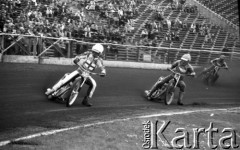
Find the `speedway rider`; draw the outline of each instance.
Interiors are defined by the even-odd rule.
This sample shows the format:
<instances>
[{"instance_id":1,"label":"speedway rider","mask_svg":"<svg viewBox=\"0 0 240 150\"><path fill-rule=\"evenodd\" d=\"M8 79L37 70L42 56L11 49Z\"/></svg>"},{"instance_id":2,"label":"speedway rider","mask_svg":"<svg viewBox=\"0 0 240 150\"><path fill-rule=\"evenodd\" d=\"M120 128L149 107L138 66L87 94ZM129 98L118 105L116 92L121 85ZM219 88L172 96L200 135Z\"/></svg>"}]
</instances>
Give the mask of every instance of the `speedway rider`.
<instances>
[{"instance_id":1,"label":"speedway rider","mask_svg":"<svg viewBox=\"0 0 240 150\"><path fill-rule=\"evenodd\" d=\"M177 104L179 105L183 105L182 101L183 99L184 94L186 85L184 81L183 82L183 77L184 75L195 76L196 74L193 68L189 63L191 60L191 55L189 54L184 54L181 58L181 60L178 60L174 62L171 66L172 67L167 69L174 69L174 71L181 74L178 85L177 85L180 89L178 100ZM151 96L154 92L156 90L162 86L166 83L170 81L174 76L174 74L171 74L166 77L160 82L159 83L154 85L151 89L152 90L146 90L145 93L146 94L148 99L151 99Z\"/></svg>"},{"instance_id":2,"label":"speedway rider","mask_svg":"<svg viewBox=\"0 0 240 150\"><path fill-rule=\"evenodd\" d=\"M101 69L101 71L100 76L104 77L106 74L106 72L105 67L104 67L102 58L100 56L103 52L104 51L104 47L100 44L96 44L92 47L91 51L84 52L84 53L80 55L75 57L73 61L76 64L78 64L86 70L90 72L93 72L97 67ZM89 99L92 98L92 97L97 85L94 79L90 76L85 83L90 86L89 87L87 93L82 102L83 105L91 107L92 105L93 104L89 103ZM72 75L72 77L70 73L71 78L66 79L65 81L60 83L60 82L55 85L54 85L52 89L48 89L46 93L44 94L48 95L59 89L60 87L69 81L74 77L76 77L76 75ZM78 73L77 75L79 75Z\"/></svg>"},{"instance_id":3,"label":"speedway rider","mask_svg":"<svg viewBox=\"0 0 240 150\"><path fill-rule=\"evenodd\" d=\"M201 72L201 74L199 76L203 74L205 74L215 68L215 66L218 66L219 68L228 69L227 63L225 61L225 55L220 55L220 57L212 60L210 61L212 65L205 70ZM217 77L219 77L218 73L216 73Z\"/></svg>"}]
</instances>

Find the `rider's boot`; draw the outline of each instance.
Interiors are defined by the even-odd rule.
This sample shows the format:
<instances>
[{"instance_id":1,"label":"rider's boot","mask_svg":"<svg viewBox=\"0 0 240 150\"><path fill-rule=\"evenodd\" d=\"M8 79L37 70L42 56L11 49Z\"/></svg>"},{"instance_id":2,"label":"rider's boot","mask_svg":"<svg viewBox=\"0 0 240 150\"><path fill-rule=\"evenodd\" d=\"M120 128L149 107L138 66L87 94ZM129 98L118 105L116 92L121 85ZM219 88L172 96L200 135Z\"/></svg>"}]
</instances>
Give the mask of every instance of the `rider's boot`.
<instances>
[{"instance_id":1,"label":"rider's boot","mask_svg":"<svg viewBox=\"0 0 240 150\"><path fill-rule=\"evenodd\" d=\"M160 87L165 83L163 82L158 82L155 84L154 85L147 93L146 92L145 90L146 95L147 94L148 94L147 97L150 98L153 93Z\"/></svg>"},{"instance_id":2,"label":"rider's boot","mask_svg":"<svg viewBox=\"0 0 240 150\"><path fill-rule=\"evenodd\" d=\"M91 107L92 105L93 104L89 103L89 99L91 99L87 96L85 96L82 102L82 104L86 106Z\"/></svg>"},{"instance_id":3,"label":"rider's boot","mask_svg":"<svg viewBox=\"0 0 240 150\"><path fill-rule=\"evenodd\" d=\"M66 83L78 74L78 73L79 72L75 71L70 74L69 75L65 74L63 78L55 84L52 88L48 88L46 92L45 93L46 95L50 95L51 94L57 90L63 85Z\"/></svg>"},{"instance_id":4,"label":"rider's boot","mask_svg":"<svg viewBox=\"0 0 240 150\"><path fill-rule=\"evenodd\" d=\"M179 92L179 95L177 104L179 105L183 105L182 100L183 100L184 92Z\"/></svg>"}]
</instances>

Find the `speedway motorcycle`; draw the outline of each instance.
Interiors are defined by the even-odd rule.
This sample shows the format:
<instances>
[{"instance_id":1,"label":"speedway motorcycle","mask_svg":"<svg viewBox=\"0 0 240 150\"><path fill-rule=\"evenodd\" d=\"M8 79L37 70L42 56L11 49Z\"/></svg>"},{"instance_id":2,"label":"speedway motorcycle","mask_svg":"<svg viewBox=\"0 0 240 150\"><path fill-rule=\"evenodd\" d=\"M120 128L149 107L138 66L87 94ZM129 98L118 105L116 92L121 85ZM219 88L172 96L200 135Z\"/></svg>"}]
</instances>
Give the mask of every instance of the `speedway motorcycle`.
<instances>
[{"instance_id":1,"label":"speedway motorcycle","mask_svg":"<svg viewBox=\"0 0 240 150\"><path fill-rule=\"evenodd\" d=\"M150 98L151 100L164 101L164 102L166 105L170 105L173 101L175 93L175 90L177 86L181 76L181 74L176 72L171 69L168 70L170 71L174 74L173 79L171 79L168 83L164 83L161 87L154 91ZM164 77L160 77L157 82L156 82L154 86L159 83L163 81L164 79Z\"/></svg>"},{"instance_id":2,"label":"speedway motorcycle","mask_svg":"<svg viewBox=\"0 0 240 150\"><path fill-rule=\"evenodd\" d=\"M59 89L52 93L48 95L47 95L49 100L54 100L56 99L64 101L66 103L66 107L68 107L72 106L76 99L77 99L79 92L78 92L83 86L87 80L90 76L91 75L102 75L99 73L94 73L89 71L85 69L79 64L76 65L78 65L78 69L69 74L70 73L66 73L56 84L60 82L64 82L62 81L67 78L71 78L71 80L66 83L59 88Z\"/></svg>"},{"instance_id":3,"label":"speedway motorcycle","mask_svg":"<svg viewBox=\"0 0 240 150\"><path fill-rule=\"evenodd\" d=\"M214 68L207 72L202 74L202 80L208 85L212 85L210 86L214 85L214 84L217 80L219 78L218 71L223 67L214 66Z\"/></svg>"}]
</instances>

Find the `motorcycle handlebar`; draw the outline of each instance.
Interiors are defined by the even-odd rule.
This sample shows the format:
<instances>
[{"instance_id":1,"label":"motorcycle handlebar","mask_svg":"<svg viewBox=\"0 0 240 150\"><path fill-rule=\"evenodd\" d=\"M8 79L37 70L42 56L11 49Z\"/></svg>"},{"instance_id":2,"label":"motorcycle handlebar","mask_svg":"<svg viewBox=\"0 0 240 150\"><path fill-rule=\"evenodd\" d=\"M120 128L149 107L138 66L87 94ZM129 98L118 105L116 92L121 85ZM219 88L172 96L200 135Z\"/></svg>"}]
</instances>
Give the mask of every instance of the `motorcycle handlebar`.
<instances>
[{"instance_id":1,"label":"motorcycle handlebar","mask_svg":"<svg viewBox=\"0 0 240 150\"><path fill-rule=\"evenodd\" d=\"M176 72L173 70L169 68L168 69L168 70L175 74L181 75L181 74Z\"/></svg>"},{"instance_id":2,"label":"motorcycle handlebar","mask_svg":"<svg viewBox=\"0 0 240 150\"><path fill-rule=\"evenodd\" d=\"M173 70L169 68L167 69L172 72L174 74L180 75L193 76L189 74L184 74L178 73Z\"/></svg>"}]
</instances>

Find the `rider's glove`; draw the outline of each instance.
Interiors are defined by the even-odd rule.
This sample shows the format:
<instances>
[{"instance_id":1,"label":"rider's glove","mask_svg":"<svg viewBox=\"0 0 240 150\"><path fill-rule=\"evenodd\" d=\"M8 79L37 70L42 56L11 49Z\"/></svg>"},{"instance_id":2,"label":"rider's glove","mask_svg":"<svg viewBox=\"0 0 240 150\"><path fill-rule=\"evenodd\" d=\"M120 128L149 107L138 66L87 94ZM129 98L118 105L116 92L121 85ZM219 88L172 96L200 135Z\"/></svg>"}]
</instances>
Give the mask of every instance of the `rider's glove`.
<instances>
[{"instance_id":1,"label":"rider's glove","mask_svg":"<svg viewBox=\"0 0 240 150\"><path fill-rule=\"evenodd\" d=\"M195 77L197 75L195 74L197 73L193 72L189 75Z\"/></svg>"},{"instance_id":2,"label":"rider's glove","mask_svg":"<svg viewBox=\"0 0 240 150\"><path fill-rule=\"evenodd\" d=\"M73 60L73 61L76 65L80 60L81 59L77 58Z\"/></svg>"}]
</instances>

